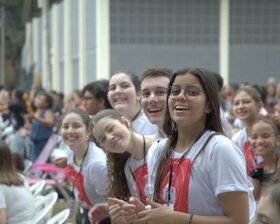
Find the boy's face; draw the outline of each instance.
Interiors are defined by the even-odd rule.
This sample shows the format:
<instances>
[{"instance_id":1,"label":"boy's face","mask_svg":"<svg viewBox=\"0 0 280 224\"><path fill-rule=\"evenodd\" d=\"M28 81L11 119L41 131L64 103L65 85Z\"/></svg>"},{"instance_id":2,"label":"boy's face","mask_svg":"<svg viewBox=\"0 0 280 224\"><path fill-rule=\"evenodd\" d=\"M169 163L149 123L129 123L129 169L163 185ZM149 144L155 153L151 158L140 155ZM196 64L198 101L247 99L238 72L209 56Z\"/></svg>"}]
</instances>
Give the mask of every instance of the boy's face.
<instances>
[{"instance_id":1,"label":"boy's face","mask_svg":"<svg viewBox=\"0 0 280 224\"><path fill-rule=\"evenodd\" d=\"M163 125L166 108L167 102L167 89L169 81L169 78L165 77L151 77L144 79L141 84L141 104L144 112L150 122L156 125L161 129Z\"/></svg>"}]
</instances>

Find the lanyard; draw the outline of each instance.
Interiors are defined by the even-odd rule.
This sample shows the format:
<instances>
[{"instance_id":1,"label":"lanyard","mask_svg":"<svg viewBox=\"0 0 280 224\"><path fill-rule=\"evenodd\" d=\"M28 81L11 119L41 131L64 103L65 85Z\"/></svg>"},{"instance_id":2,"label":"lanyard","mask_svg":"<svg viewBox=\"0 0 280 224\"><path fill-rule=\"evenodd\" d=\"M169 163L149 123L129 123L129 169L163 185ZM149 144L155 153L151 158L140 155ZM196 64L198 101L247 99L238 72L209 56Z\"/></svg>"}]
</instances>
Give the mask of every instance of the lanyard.
<instances>
[{"instance_id":1,"label":"lanyard","mask_svg":"<svg viewBox=\"0 0 280 224\"><path fill-rule=\"evenodd\" d=\"M130 172L136 184L136 191L137 193L137 188L139 189L140 193L140 199L142 202L143 196L142 189L137 180L136 179L136 178L130 166L130 158L132 157L129 157L128 166ZM143 141L143 153L144 157L143 166L145 165L146 161L146 141L144 135L142 135Z\"/></svg>"},{"instance_id":2,"label":"lanyard","mask_svg":"<svg viewBox=\"0 0 280 224\"><path fill-rule=\"evenodd\" d=\"M80 166L79 171L77 175L75 175L74 183L72 184L71 197L74 198L74 184L77 180L77 179L80 175L81 174L85 159L87 155L89 148L89 144L88 147L84 156L82 162ZM74 163L75 161L75 154L74 156Z\"/></svg>"},{"instance_id":3,"label":"lanyard","mask_svg":"<svg viewBox=\"0 0 280 224\"><path fill-rule=\"evenodd\" d=\"M170 157L169 155L170 161L170 170L169 175L168 192L168 204L171 199L171 189L173 178L172 179L173 168L172 155L174 150L172 150ZM192 148L201 137L206 131L207 130L203 130L198 136L195 141L188 150L185 151L181 157L179 162L177 166L177 170L183 160L188 154L191 150Z\"/></svg>"}]
</instances>

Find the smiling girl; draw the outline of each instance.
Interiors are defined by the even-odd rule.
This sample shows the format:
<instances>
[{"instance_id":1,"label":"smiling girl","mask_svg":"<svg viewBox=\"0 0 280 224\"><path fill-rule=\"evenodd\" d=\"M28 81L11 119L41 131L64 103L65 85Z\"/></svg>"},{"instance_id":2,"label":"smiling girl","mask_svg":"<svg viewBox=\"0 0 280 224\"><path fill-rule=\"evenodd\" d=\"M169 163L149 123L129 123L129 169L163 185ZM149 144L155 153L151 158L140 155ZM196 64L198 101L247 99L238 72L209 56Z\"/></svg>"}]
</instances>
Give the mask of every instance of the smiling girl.
<instances>
[{"instance_id":1,"label":"smiling girl","mask_svg":"<svg viewBox=\"0 0 280 224\"><path fill-rule=\"evenodd\" d=\"M146 156L153 141L153 136L143 136L132 129L130 121L125 117L120 115L117 111L108 109L98 112L92 119L91 126L92 134L96 142L107 154L108 178L108 196L119 198L128 202L130 196L136 197L143 201L145 200L145 189L147 181L147 173ZM120 211L121 209L120 205L109 202L109 212L112 219L116 224L121 217ZM90 215L94 220L94 211L92 211Z\"/></svg>"},{"instance_id":2,"label":"smiling girl","mask_svg":"<svg viewBox=\"0 0 280 224\"><path fill-rule=\"evenodd\" d=\"M153 135L156 131L156 125L151 124L143 112L140 103L141 94L140 85L140 81L138 77L134 74L130 72L126 71L119 71L111 77L110 81L109 86L108 98L113 108L121 114L121 115L126 117L131 123L132 128L141 134L146 135Z\"/></svg>"},{"instance_id":3,"label":"smiling girl","mask_svg":"<svg viewBox=\"0 0 280 224\"><path fill-rule=\"evenodd\" d=\"M280 167L279 154L280 133L279 135L280 126L279 123L277 126L277 121L272 118L268 117L261 117L253 124L252 129L250 134L252 150L259 156L263 157L263 164L251 172L250 175L253 179L254 189L254 195L256 199L259 199L264 184L268 182L272 176L276 173L277 169Z\"/></svg>"},{"instance_id":4,"label":"smiling girl","mask_svg":"<svg viewBox=\"0 0 280 224\"><path fill-rule=\"evenodd\" d=\"M199 68L187 68L174 73L170 81L167 94L168 104L164 126L165 133L170 137L153 146L149 151L147 162L148 166L148 185L154 201L147 200L153 209L139 212L140 206L135 205L140 203L135 201L134 207L137 214L135 223L158 223L219 224L247 224L254 214L255 205L250 184L247 180L244 157L242 153L232 141L224 136L219 113L220 112L217 83L212 72ZM127 209L131 215L133 205ZM124 214L127 214L125 209Z\"/></svg>"},{"instance_id":5,"label":"smiling girl","mask_svg":"<svg viewBox=\"0 0 280 224\"><path fill-rule=\"evenodd\" d=\"M89 127L90 119L88 113L76 108L66 114L62 121L61 130L61 135L64 141L69 148L69 152L67 162L68 163L65 169L67 178L72 185L72 196L79 201L81 205L87 209L98 203L102 203L106 201L106 177L107 173L106 162L106 156L102 150L95 145L95 143L90 140L90 134Z\"/></svg>"},{"instance_id":6,"label":"smiling girl","mask_svg":"<svg viewBox=\"0 0 280 224\"><path fill-rule=\"evenodd\" d=\"M262 161L260 157L257 157L251 148L250 143L250 139L249 134L251 130L253 124L257 119L259 115L260 108L262 107L261 95L254 87L250 86L242 86L236 93L233 99L233 111L234 115L242 121L245 127L233 135L232 139L238 146L242 151L244 155L246 160L246 164L247 174L249 175L251 171L253 171L257 166Z\"/></svg>"}]
</instances>

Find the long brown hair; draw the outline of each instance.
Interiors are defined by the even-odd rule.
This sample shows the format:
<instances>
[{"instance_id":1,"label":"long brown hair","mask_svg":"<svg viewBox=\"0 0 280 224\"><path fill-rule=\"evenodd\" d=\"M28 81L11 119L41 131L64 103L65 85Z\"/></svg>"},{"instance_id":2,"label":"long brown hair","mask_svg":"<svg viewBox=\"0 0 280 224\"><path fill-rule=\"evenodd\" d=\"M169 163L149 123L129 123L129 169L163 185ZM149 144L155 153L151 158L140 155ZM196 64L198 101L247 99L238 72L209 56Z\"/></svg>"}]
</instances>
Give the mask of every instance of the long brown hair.
<instances>
[{"instance_id":1,"label":"long brown hair","mask_svg":"<svg viewBox=\"0 0 280 224\"><path fill-rule=\"evenodd\" d=\"M17 172L15 166L12 154L9 147L6 142L2 141L0 141L0 184L2 184L10 186L12 185L17 186L21 186L23 185L23 181L20 176Z\"/></svg>"},{"instance_id":2,"label":"long brown hair","mask_svg":"<svg viewBox=\"0 0 280 224\"><path fill-rule=\"evenodd\" d=\"M171 88L177 76L188 75L193 75L198 78L201 85L206 96L206 99L209 104L211 111L206 117L205 125L205 129L215 131L223 134L223 130L220 118L220 108L217 82L215 78L214 73L208 70L201 68L185 68L174 73L170 81L168 86L167 97L167 102L171 93ZM171 118L168 105L167 106L164 124L163 128L169 139L157 162L156 167L156 174L154 196L154 200L158 202L160 197L160 189L162 178L162 176L166 171L167 168L166 163L172 152L177 142L178 136L178 132L176 123Z\"/></svg>"},{"instance_id":3,"label":"long brown hair","mask_svg":"<svg viewBox=\"0 0 280 224\"><path fill-rule=\"evenodd\" d=\"M129 190L127 181L124 170L125 164L130 155L128 152L120 153L106 152L107 156L107 171L108 175L107 194L110 197L114 197L127 201L131 195ZM119 121L123 123L122 117L116 110L110 109L106 109L99 112L95 115L92 117L90 125L90 130L92 130L95 124L102 119L106 117L110 117L111 118ZM98 145L98 142L93 138L96 144Z\"/></svg>"}]
</instances>

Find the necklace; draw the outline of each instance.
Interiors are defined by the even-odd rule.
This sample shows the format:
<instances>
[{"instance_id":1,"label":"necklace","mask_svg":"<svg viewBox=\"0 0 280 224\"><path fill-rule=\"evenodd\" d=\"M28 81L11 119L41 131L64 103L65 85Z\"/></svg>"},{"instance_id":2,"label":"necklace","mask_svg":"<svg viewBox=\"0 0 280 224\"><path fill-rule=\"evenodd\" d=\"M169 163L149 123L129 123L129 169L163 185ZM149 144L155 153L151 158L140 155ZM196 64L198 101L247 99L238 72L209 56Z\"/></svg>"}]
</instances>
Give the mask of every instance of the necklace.
<instances>
[{"instance_id":1,"label":"necklace","mask_svg":"<svg viewBox=\"0 0 280 224\"><path fill-rule=\"evenodd\" d=\"M78 174L75 176L75 180L72 186L71 197L74 198L74 186L75 188L74 184L75 185L74 183L76 182L78 178L81 174L84 162L88 152L89 148L89 143L86 151L83 157L82 163L81 163ZM76 157L74 153L74 162L76 162Z\"/></svg>"},{"instance_id":2,"label":"necklace","mask_svg":"<svg viewBox=\"0 0 280 224\"><path fill-rule=\"evenodd\" d=\"M132 121L133 121L139 116L142 111L142 110L141 108L133 118Z\"/></svg>"}]
</instances>

